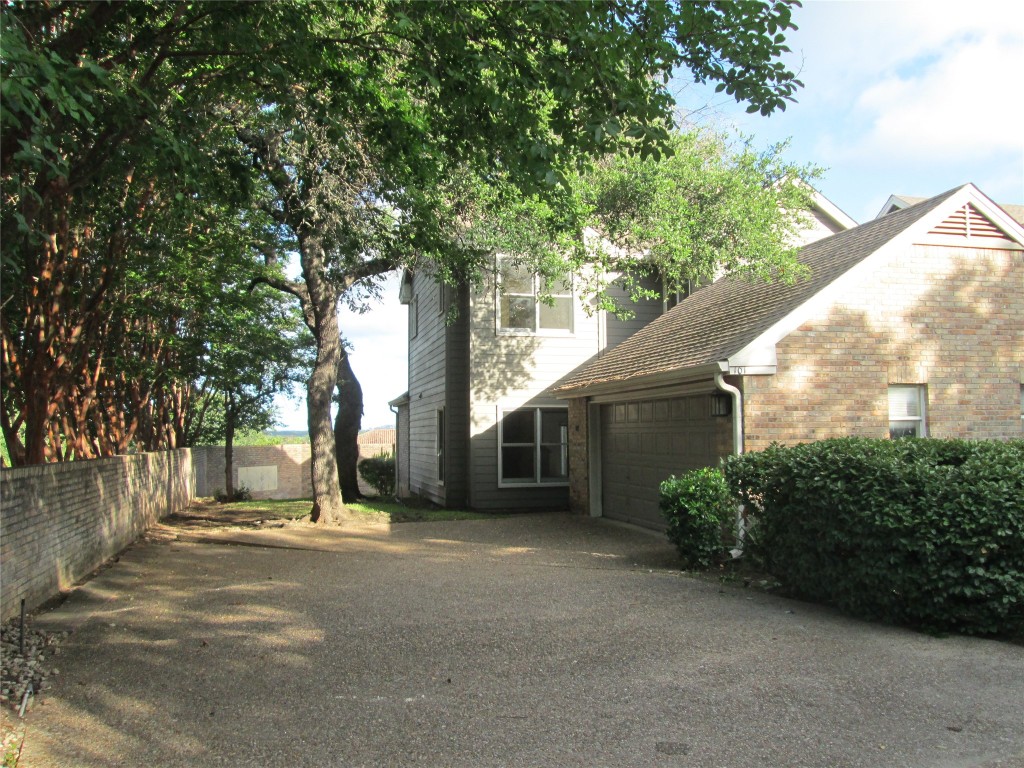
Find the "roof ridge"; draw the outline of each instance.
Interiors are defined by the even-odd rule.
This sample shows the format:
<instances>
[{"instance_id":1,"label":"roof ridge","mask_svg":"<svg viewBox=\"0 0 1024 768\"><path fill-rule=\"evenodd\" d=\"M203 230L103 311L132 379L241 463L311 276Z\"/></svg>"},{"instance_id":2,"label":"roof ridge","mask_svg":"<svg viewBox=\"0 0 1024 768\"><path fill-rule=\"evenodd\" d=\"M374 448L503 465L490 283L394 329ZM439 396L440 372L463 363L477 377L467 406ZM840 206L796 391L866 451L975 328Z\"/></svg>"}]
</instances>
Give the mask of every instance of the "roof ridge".
<instances>
[{"instance_id":1,"label":"roof ridge","mask_svg":"<svg viewBox=\"0 0 1024 768\"><path fill-rule=\"evenodd\" d=\"M809 276L790 283L761 281L753 283L748 276L738 274L728 275L699 290L593 362L567 377L554 391L559 392L607 382L618 381L719 362L743 348L780 320L968 185L961 185L921 202L804 246L798 253L798 260L812 270Z\"/></svg>"}]
</instances>

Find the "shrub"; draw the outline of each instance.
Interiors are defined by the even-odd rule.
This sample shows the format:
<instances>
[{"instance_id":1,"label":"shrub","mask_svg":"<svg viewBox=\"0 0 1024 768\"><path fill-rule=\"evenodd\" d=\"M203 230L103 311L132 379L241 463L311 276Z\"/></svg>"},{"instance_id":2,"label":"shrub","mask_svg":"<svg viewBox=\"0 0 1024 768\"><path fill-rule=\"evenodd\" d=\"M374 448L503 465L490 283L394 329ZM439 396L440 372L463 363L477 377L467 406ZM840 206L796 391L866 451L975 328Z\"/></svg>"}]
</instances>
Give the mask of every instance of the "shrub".
<instances>
[{"instance_id":1,"label":"shrub","mask_svg":"<svg viewBox=\"0 0 1024 768\"><path fill-rule=\"evenodd\" d=\"M246 486L238 486L235 490L233 496L230 496L225 492L219 489L214 491L214 500L218 503L227 503L239 501L252 501L252 493Z\"/></svg>"},{"instance_id":2,"label":"shrub","mask_svg":"<svg viewBox=\"0 0 1024 768\"><path fill-rule=\"evenodd\" d=\"M726 529L731 529L731 522L736 503L731 496L721 471L713 467L690 471L680 477L672 476L660 484L660 508L668 523L667 536L678 549L685 568L706 569L723 557L726 549L725 538Z\"/></svg>"},{"instance_id":3,"label":"shrub","mask_svg":"<svg viewBox=\"0 0 1024 768\"><path fill-rule=\"evenodd\" d=\"M393 454L384 454L376 457L370 457L360 460L357 466L360 473L364 480L374 488L380 496L389 497L394 495L395 487L395 458Z\"/></svg>"},{"instance_id":4,"label":"shrub","mask_svg":"<svg viewBox=\"0 0 1024 768\"><path fill-rule=\"evenodd\" d=\"M770 572L797 595L835 605L848 612L869 619L912 625L934 632L1009 633L1024 630L1024 441L884 440L841 438L787 448L772 446L764 452L729 458L723 466L727 484L757 517L756 549Z\"/></svg>"}]
</instances>

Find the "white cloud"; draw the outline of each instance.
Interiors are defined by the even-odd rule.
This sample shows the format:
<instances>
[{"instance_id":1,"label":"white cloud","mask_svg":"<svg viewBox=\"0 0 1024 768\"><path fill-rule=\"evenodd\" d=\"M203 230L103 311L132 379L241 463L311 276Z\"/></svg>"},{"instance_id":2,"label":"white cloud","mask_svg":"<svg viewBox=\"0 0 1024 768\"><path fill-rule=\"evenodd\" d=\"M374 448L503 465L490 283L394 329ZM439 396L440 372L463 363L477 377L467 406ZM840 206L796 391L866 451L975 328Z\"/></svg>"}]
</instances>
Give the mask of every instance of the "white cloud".
<instances>
[{"instance_id":1,"label":"white cloud","mask_svg":"<svg viewBox=\"0 0 1024 768\"><path fill-rule=\"evenodd\" d=\"M1024 72L1024 41L989 35L974 41L948 47L938 59L906 76L894 75L864 90L856 101L855 109L870 117L871 129L851 150L859 152L880 152L886 155L929 156L938 162L950 153L961 159L984 157L1003 151L1013 151L1024 147L1024 104L1008 81L1015 80L1014 73Z\"/></svg>"}]
</instances>

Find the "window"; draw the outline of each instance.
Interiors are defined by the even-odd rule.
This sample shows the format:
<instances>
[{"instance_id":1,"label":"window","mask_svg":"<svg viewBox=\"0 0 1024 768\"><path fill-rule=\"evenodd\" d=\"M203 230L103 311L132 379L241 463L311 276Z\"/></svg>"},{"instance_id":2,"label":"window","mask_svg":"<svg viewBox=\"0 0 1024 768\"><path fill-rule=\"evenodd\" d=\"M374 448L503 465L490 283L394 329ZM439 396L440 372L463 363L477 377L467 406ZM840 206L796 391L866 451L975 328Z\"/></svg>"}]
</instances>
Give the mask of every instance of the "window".
<instances>
[{"instance_id":1,"label":"window","mask_svg":"<svg viewBox=\"0 0 1024 768\"><path fill-rule=\"evenodd\" d=\"M923 437L927 435L925 412L926 396L925 387L921 385L891 385L888 391L889 415L889 430L890 438L913 437Z\"/></svg>"},{"instance_id":2,"label":"window","mask_svg":"<svg viewBox=\"0 0 1024 768\"><path fill-rule=\"evenodd\" d=\"M503 412L500 424L500 445L499 484L565 484L568 480L568 410L564 407L528 408Z\"/></svg>"},{"instance_id":3,"label":"window","mask_svg":"<svg viewBox=\"0 0 1024 768\"><path fill-rule=\"evenodd\" d=\"M413 296L409 305L409 338L411 339L416 337L418 332L418 296Z\"/></svg>"},{"instance_id":4,"label":"window","mask_svg":"<svg viewBox=\"0 0 1024 768\"><path fill-rule=\"evenodd\" d=\"M436 434L435 443L437 468L437 478L439 483L443 484L445 480L445 411L443 407L436 411Z\"/></svg>"},{"instance_id":5,"label":"window","mask_svg":"<svg viewBox=\"0 0 1024 768\"><path fill-rule=\"evenodd\" d=\"M684 279L676 290L669 290L667 279L663 279L663 286L662 290L663 298L663 312L666 312L674 307L690 296L696 288L696 282L689 279Z\"/></svg>"},{"instance_id":6,"label":"window","mask_svg":"<svg viewBox=\"0 0 1024 768\"><path fill-rule=\"evenodd\" d=\"M500 260L499 264L498 331L527 332L572 332L572 295L571 278L557 281L548 290L552 302L551 306L539 297L544 293L541 277L524 267L516 265L507 260Z\"/></svg>"}]
</instances>

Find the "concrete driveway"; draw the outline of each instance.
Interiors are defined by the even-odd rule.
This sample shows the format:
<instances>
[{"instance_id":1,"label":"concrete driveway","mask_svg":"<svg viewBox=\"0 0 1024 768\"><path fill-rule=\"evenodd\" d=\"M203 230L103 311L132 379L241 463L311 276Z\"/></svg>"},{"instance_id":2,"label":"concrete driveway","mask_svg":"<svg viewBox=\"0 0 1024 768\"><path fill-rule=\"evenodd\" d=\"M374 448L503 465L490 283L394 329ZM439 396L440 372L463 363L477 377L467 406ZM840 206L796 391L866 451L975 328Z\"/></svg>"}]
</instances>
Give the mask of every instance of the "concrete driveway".
<instances>
[{"instance_id":1,"label":"concrete driveway","mask_svg":"<svg viewBox=\"0 0 1024 768\"><path fill-rule=\"evenodd\" d=\"M135 546L59 608L37 620L36 626L75 630L63 644L54 685L29 715L22 766L49 766L689 766L738 768L742 766L1024 766L1024 647L958 636L942 639L846 619L826 609L692 577L673 571L674 553L659 537L608 523L559 515L531 515L504 520L408 524L343 532L304 527L204 534L205 540L152 542Z\"/></svg>"}]
</instances>

